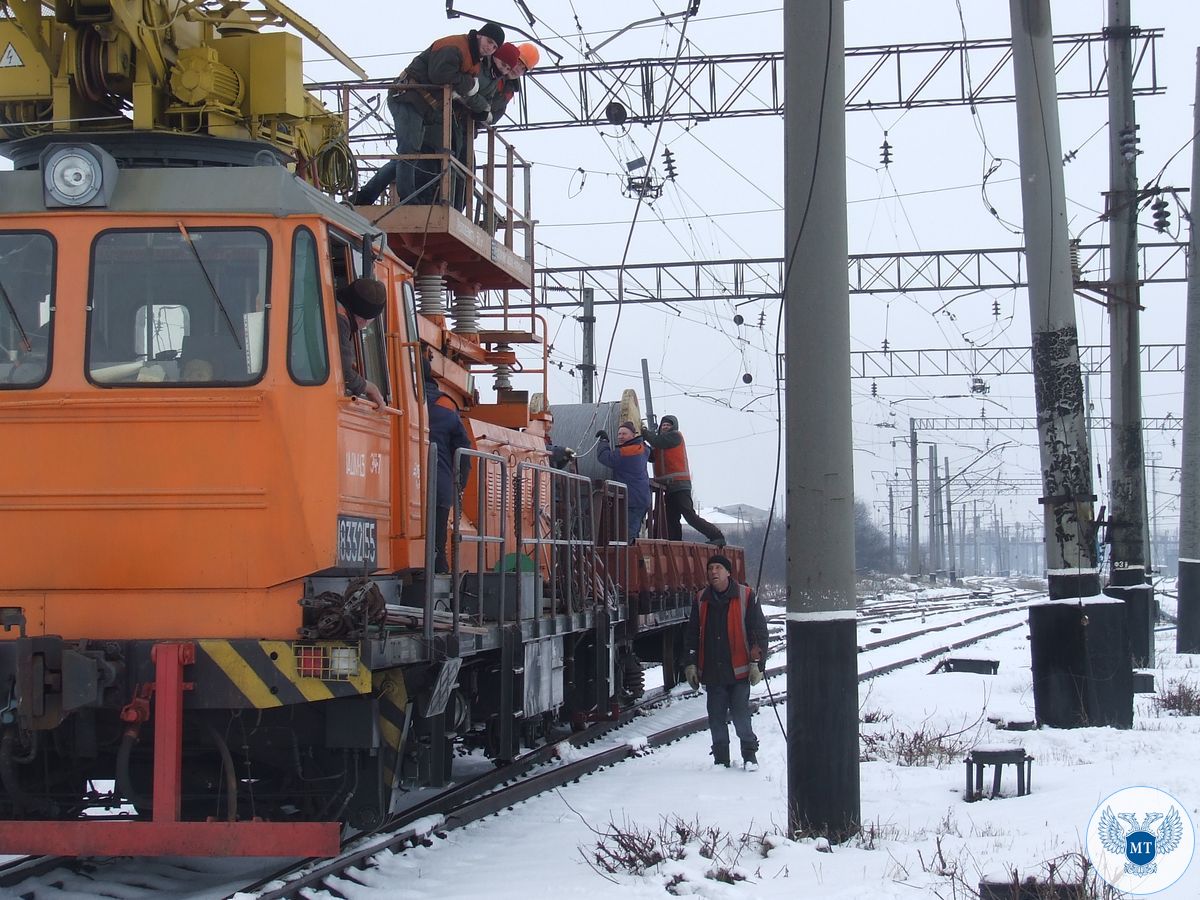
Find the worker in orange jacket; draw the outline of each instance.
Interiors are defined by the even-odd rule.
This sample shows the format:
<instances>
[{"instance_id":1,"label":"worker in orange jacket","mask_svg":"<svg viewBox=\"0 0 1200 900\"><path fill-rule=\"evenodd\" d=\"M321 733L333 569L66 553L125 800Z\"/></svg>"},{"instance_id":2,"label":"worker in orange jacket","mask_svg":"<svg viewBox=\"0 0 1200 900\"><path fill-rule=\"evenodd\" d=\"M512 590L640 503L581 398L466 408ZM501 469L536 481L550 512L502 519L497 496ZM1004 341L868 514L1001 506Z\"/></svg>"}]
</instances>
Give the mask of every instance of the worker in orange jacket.
<instances>
[{"instance_id":1,"label":"worker in orange jacket","mask_svg":"<svg viewBox=\"0 0 1200 900\"><path fill-rule=\"evenodd\" d=\"M665 490L667 529L667 538L671 540L682 540L681 517L706 538L708 543L717 547L724 547L726 543L723 531L697 514L694 508L691 490L692 486L685 441L678 427L678 419L672 415L665 415L661 418L657 434L643 428L642 437L653 450L651 460L654 466L655 479Z\"/></svg>"},{"instance_id":2,"label":"worker in orange jacket","mask_svg":"<svg viewBox=\"0 0 1200 900\"><path fill-rule=\"evenodd\" d=\"M439 85L450 85L454 98L469 98L480 90L481 63L505 42L504 30L498 25L489 21L480 28L461 35L452 35L440 39L416 56L389 91L387 100L395 128L397 154L404 155L425 152L442 152L442 147L443 97ZM352 201L355 206L372 204L394 181L399 204L430 204L435 200L438 175L436 165L431 166L428 160L407 160L388 161L355 195Z\"/></svg>"},{"instance_id":3,"label":"worker in orange jacket","mask_svg":"<svg viewBox=\"0 0 1200 900\"><path fill-rule=\"evenodd\" d=\"M751 726L750 688L763 679L762 665L768 648L768 632L765 617L752 589L732 578L732 562L721 553L708 558L707 570L708 586L699 592L694 599L685 637L688 664L684 673L689 684L695 691L703 682L707 696L707 707L714 763L728 767L730 763L728 717L732 718L741 746L741 754L745 768L757 768L758 740Z\"/></svg>"}]
</instances>

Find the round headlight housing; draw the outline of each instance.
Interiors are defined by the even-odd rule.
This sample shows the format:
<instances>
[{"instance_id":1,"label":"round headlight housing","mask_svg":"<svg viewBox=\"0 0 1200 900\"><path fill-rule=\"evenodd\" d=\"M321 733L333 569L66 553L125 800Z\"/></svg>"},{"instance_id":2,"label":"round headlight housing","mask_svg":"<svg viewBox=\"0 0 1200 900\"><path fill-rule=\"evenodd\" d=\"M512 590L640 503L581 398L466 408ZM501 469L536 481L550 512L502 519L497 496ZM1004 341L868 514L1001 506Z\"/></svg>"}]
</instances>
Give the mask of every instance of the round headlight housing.
<instances>
[{"instance_id":1,"label":"round headlight housing","mask_svg":"<svg viewBox=\"0 0 1200 900\"><path fill-rule=\"evenodd\" d=\"M65 147L53 151L43 165L45 188L54 200L65 206L80 206L88 204L96 198L104 187L104 172L100 160L83 148L77 147Z\"/></svg>"}]
</instances>

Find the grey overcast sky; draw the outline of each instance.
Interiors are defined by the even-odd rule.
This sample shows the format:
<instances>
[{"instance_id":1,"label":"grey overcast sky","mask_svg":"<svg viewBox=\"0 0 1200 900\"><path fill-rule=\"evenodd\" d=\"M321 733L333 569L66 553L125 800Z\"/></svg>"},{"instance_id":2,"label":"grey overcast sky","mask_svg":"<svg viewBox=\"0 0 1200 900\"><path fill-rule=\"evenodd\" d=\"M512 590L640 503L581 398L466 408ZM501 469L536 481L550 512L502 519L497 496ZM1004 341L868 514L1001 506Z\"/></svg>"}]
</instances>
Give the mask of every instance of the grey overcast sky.
<instances>
[{"instance_id":1,"label":"grey overcast sky","mask_svg":"<svg viewBox=\"0 0 1200 900\"><path fill-rule=\"evenodd\" d=\"M634 202L619 192L626 161L650 154L656 128L571 128L508 135L532 163L538 265L618 264L629 240L629 262L782 256L783 121L777 116L665 124L659 145L671 147L679 174L652 206L642 208L630 240ZM613 341L602 400L616 399L625 387L641 388L640 359L649 359L656 413L676 413L688 437L698 505L771 504L777 441L773 391L776 301L754 301L739 308L747 323L735 326L731 302L624 307L617 323L613 306L600 311L596 340L601 357ZM849 247L851 254L1021 247L1015 107L999 104L984 106L847 114ZM967 399L967 376L914 381L880 380L873 398L870 381L854 381L855 481L858 496L872 504L886 499L886 478L907 475L908 453L903 437L909 416L1032 415L1032 379L1023 375L993 379L986 400ZM1026 292L996 291L965 296L924 294L852 297L852 349L948 347L1029 345ZM1162 168L1161 184L1189 187L1200 6L1190 0L1132 1L1134 24L1165 29L1156 63L1165 94L1136 101L1141 132L1139 179L1144 185ZM343 0L291 0L290 4L378 78L395 74L435 38L478 25L470 18L447 19L443 0ZM846 44L852 47L1009 36L1008 4L997 0L846 0ZM1107 229L1098 219L1108 181L1107 104L1101 99L1060 103L1064 151L1078 151L1065 170L1072 233L1090 243L1107 242ZM538 23L530 29L572 63L626 24L686 8L686 0L524 0ZM782 6L769 0L702 0L699 15L687 23L685 56L782 50ZM952 432L930 435L956 472L999 443L970 470L1000 479L1037 477L1034 432ZM553 347L552 402L578 401L580 382L569 374L581 353L580 330L571 310L547 313ZM599 55L607 61L676 55L682 19L630 29L604 46ZM1182 341L1184 285L1147 287L1141 335L1146 343ZM1098 32L1105 26L1106 0L1055 0L1052 19L1056 34ZM1144 378L1146 416L1180 415L1183 378L1175 373ZM514 0L455 0L457 11L516 24L522 17ZM1081 344L1104 344L1109 336L1102 308L1081 299L1078 305ZM1178 483L1163 469L1158 483L1161 527L1176 527ZM1039 522L1033 496L1005 496L996 502L1008 522ZM311 45L306 54L306 75L313 81L351 77ZM1148 435L1148 450L1162 452L1161 466L1179 466L1178 434ZM1094 376L1090 387L1097 414L1108 414L1108 377ZM1097 431L1092 454L1107 473L1108 437ZM1173 239L1187 240L1179 208L1172 207ZM1148 210L1143 216L1143 241L1172 239L1152 231ZM992 160L1000 161L988 184L989 213L980 184ZM895 160L885 169L879 163L885 132ZM660 152L651 163L663 175Z\"/></svg>"}]
</instances>

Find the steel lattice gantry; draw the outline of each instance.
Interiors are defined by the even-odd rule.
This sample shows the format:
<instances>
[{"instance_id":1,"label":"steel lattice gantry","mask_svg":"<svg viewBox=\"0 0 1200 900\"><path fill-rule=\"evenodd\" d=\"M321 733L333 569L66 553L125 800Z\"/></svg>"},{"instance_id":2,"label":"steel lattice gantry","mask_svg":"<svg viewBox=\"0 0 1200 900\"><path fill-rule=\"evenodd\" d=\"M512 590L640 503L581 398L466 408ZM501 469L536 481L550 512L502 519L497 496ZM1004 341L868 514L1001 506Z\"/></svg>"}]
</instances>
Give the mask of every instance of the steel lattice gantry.
<instances>
[{"instance_id":1,"label":"steel lattice gantry","mask_svg":"<svg viewBox=\"0 0 1200 900\"><path fill-rule=\"evenodd\" d=\"M696 57L658 58L538 68L527 79L515 123L502 126L505 130L529 130L583 125L609 126L605 108L615 100L627 109L627 122L692 121L783 113L783 52ZM1010 38L846 48L847 109L851 111L1013 102ZM1054 38L1059 99L1100 97L1106 95L1105 36L1101 33L1059 35ZM1158 79L1156 52L1162 29L1141 29L1135 39L1135 95L1156 94L1164 90ZM976 75L968 87L967 69Z\"/></svg>"},{"instance_id":2,"label":"steel lattice gantry","mask_svg":"<svg viewBox=\"0 0 1200 900\"><path fill-rule=\"evenodd\" d=\"M783 259L769 258L631 264L624 266L585 266L541 268L535 273L535 293L541 306L552 308L578 306L581 288L594 288L596 305L637 302L733 301L781 297L782 293ZM943 291L1009 290L1028 286L1024 248L1007 248L852 255L848 262L850 294L896 294ZM1142 244L1139 250L1139 276L1143 283L1185 283L1188 269L1187 242L1158 242ZM1080 289L1102 284L1108 279L1108 245L1091 244L1079 246Z\"/></svg>"},{"instance_id":3,"label":"steel lattice gantry","mask_svg":"<svg viewBox=\"0 0 1200 900\"><path fill-rule=\"evenodd\" d=\"M851 374L853 378L872 379L951 376L974 376L989 378L1004 375L1032 375L1032 367L1030 347L987 347L908 349L869 351L851 351ZM1140 347L1141 371L1148 373L1178 373L1184 370L1185 347L1181 344L1147 344ZM1109 372L1110 347L1106 346L1085 345L1078 347L1082 372L1090 375Z\"/></svg>"},{"instance_id":4,"label":"steel lattice gantry","mask_svg":"<svg viewBox=\"0 0 1200 900\"><path fill-rule=\"evenodd\" d=\"M1037 428L1036 418L1032 417L957 417L913 418L911 427L919 432L1032 430ZM1163 417L1142 417L1143 431L1177 432L1182 430L1182 419L1171 415ZM1090 420L1090 427L1094 430L1106 431L1110 429L1110 417L1094 416Z\"/></svg>"},{"instance_id":5,"label":"steel lattice gantry","mask_svg":"<svg viewBox=\"0 0 1200 900\"><path fill-rule=\"evenodd\" d=\"M615 100L627 108L627 122L690 121L782 114L782 52L644 59L557 66L543 65L525 77L525 87L509 115L515 119L496 128L509 131L579 126L610 126L604 110ZM1007 38L846 48L848 111L1006 103L1012 102L1011 39ZM345 115L352 142L391 141L392 130L383 97L393 78L315 83L307 87ZM1059 100L1106 96L1105 35L1098 32L1055 36ZM1166 91L1158 76L1157 48L1163 29L1141 29L1135 40L1135 95L1153 95ZM967 66L975 75L968 88Z\"/></svg>"},{"instance_id":6,"label":"steel lattice gantry","mask_svg":"<svg viewBox=\"0 0 1200 900\"><path fill-rule=\"evenodd\" d=\"M957 492L953 498L955 504L972 497L998 495L1040 495L1044 489L1040 479L1027 477L1009 478L965 478L960 475L955 477L952 490ZM911 495L911 482L903 479L888 479L887 484L897 497L902 499ZM929 485L927 479L919 479L918 484L918 497L929 497Z\"/></svg>"}]
</instances>

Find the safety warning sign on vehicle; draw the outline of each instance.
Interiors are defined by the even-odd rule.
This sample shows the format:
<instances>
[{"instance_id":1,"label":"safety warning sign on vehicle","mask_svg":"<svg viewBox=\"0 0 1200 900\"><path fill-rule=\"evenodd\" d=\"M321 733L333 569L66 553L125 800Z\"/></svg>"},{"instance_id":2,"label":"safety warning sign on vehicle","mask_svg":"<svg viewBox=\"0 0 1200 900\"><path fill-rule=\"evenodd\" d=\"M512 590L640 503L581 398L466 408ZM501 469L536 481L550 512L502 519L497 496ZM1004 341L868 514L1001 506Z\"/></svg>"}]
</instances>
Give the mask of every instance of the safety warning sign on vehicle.
<instances>
[{"instance_id":1,"label":"safety warning sign on vehicle","mask_svg":"<svg viewBox=\"0 0 1200 900\"><path fill-rule=\"evenodd\" d=\"M12 43L9 43L4 51L3 55L0 55L0 68L9 67L23 67L24 63Z\"/></svg>"}]
</instances>

